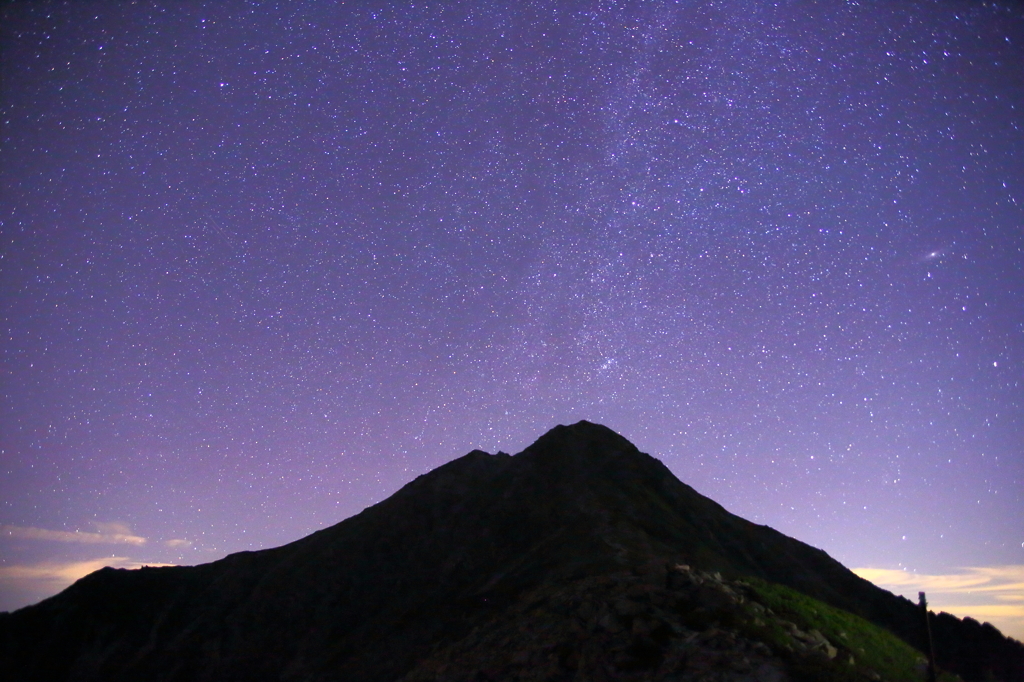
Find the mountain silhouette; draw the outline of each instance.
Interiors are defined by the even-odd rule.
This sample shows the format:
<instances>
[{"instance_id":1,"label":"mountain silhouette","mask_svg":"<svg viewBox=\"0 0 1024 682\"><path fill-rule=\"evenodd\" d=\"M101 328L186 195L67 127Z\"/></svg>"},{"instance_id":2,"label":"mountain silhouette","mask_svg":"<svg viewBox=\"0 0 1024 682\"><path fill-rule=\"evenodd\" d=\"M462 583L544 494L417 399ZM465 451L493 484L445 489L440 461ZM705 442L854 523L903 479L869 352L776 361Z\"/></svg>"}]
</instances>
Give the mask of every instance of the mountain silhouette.
<instances>
[{"instance_id":1,"label":"mountain silhouette","mask_svg":"<svg viewBox=\"0 0 1024 682\"><path fill-rule=\"evenodd\" d=\"M554 428L517 456L474 451L412 481L388 499L341 523L279 548L235 554L202 566L99 570L54 597L0 617L0 677L7 680L203 680L638 679L880 679L878 670L862 666L883 645L857 646L844 642L862 620L883 628L919 651L926 650L919 607L856 576L821 550L734 515L678 480L663 464L606 427L585 422ZM967 680L1024 680L1024 646L987 625L942 614L932 619L939 665ZM827 623L846 618L850 624L828 636Z\"/></svg>"}]
</instances>

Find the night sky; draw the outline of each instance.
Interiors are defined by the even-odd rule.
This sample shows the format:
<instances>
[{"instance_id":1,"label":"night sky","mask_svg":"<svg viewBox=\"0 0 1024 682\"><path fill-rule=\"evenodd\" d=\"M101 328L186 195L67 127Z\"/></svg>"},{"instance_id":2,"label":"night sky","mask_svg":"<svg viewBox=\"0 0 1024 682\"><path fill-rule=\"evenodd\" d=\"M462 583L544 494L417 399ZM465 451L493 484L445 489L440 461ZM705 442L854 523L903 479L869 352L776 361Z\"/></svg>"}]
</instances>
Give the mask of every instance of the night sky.
<instances>
[{"instance_id":1,"label":"night sky","mask_svg":"<svg viewBox=\"0 0 1024 682\"><path fill-rule=\"evenodd\" d=\"M8 2L2 10L0 509L0 610L36 602L98 566L209 562L235 551L277 546L348 518L418 476L473 449L517 453L554 425L585 419L612 427L728 510L812 544L892 589L994 624L1024 639L1024 6L1016 2L822 0L686 2L218 2Z\"/></svg>"}]
</instances>

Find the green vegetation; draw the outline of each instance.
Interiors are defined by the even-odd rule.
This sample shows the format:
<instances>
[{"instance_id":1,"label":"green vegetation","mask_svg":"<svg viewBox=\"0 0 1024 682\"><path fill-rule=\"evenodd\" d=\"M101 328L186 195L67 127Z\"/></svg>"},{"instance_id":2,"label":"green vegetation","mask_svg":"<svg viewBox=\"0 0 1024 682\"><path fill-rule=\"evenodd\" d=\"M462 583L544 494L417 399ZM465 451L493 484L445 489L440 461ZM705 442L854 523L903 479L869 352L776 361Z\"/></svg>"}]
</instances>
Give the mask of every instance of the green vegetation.
<instances>
[{"instance_id":1,"label":"green vegetation","mask_svg":"<svg viewBox=\"0 0 1024 682\"><path fill-rule=\"evenodd\" d=\"M745 578L741 582L751 590L753 599L772 611L777 618L758 619L758 635L777 651L794 652L792 631L779 622L789 621L803 632L818 631L838 650L832 660L825 656L789 656L794 673L806 680L855 680L881 679L890 682L920 682L925 679L926 662L922 654L892 634L855 615L827 605L792 589L755 578ZM939 677L940 682L956 682L960 677L943 672Z\"/></svg>"}]
</instances>

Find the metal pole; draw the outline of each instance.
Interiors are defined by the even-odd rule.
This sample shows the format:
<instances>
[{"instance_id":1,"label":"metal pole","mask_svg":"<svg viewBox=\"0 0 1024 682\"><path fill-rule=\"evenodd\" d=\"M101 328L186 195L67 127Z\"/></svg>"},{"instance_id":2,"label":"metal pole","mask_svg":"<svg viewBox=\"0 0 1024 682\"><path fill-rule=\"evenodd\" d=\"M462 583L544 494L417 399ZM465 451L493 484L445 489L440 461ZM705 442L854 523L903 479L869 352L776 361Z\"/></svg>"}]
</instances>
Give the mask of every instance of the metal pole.
<instances>
[{"instance_id":1,"label":"metal pole","mask_svg":"<svg viewBox=\"0 0 1024 682\"><path fill-rule=\"evenodd\" d=\"M919 601L922 611L925 623L925 628L927 641L928 665L927 678L928 682L936 682L934 647L925 592L919 592Z\"/></svg>"}]
</instances>

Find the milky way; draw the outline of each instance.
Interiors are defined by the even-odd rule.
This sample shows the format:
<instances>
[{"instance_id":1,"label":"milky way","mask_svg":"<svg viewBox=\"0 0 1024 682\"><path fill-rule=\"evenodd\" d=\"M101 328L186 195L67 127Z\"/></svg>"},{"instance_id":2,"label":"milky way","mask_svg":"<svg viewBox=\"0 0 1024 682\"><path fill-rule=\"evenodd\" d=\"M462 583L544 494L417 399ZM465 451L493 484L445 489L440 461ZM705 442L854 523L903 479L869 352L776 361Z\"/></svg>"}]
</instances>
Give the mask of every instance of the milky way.
<instances>
[{"instance_id":1,"label":"milky way","mask_svg":"<svg viewBox=\"0 0 1024 682\"><path fill-rule=\"evenodd\" d=\"M848 566L939 574L963 567L1024 566L1024 9L1011 2L651 2L416 3L228 2L12 3L2 9L2 386L0 454L0 608L19 606L59 588L86 566L208 562L233 551L279 545L356 513L433 467L476 448L517 452L553 425L587 419L614 428L728 510L823 548Z\"/></svg>"}]
</instances>

